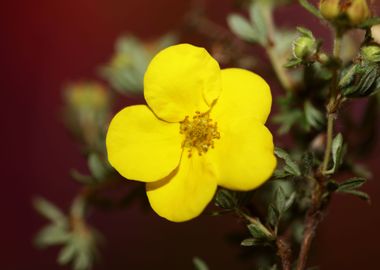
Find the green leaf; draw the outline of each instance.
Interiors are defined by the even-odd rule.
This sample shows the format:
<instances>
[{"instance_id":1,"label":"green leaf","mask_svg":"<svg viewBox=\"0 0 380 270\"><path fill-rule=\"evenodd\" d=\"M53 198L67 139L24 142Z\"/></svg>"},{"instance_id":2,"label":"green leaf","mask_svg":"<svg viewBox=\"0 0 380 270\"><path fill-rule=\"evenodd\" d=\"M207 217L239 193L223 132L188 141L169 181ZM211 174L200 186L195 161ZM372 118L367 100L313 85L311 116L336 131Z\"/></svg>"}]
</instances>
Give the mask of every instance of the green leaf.
<instances>
[{"instance_id":1,"label":"green leaf","mask_svg":"<svg viewBox=\"0 0 380 270\"><path fill-rule=\"evenodd\" d=\"M194 257L193 259L193 263L195 268L195 270L207 270L209 269L207 265L202 259L198 257Z\"/></svg>"},{"instance_id":2,"label":"green leaf","mask_svg":"<svg viewBox=\"0 0 380 270\"><path fill-rule=\"evenodd\" d=\"M304 111L307 123L312 127L316 129L320 129L325 123L325 118L323 113L318 110L312 105L310 101L306 101L304 104Z\"/></svg>"},{"instance_id":3,"label":"green leaf","mask_svg":"<svg viewBox=\"0 0 380 270\"><path fill-rule=\"evenodd\" d=\"M263 45L267 44L267 36L268 36L267 32L267 28L266 19L264 14L270 12L269 8L271 7L267 5L263 5L258 2L253 2L250 6L249 12L250 16L250 18L254 26L254 30L256 31L256 35L259 42Z\"/></svg>"},{"instance_id":4,"label":"green leaf","mask_svg":"<svg viewBox=\"0 0 380 270\"><path fill-rule=\"evenodd\" d=\"M263 242L259 240L252 238L246 238L248 239L244 239L241 243L241 245L247 247L252 246L263 245Z\"/></svg>"},{"instance_id":5,"label":"green leaf","mask_svg":"<svg viewBox=\"0 0 380 270\"><path fill-rule=\"evenodd\" d=\"M67 264L74 258L76 250L75 246L70 243L63 247L59 253L58 258L58 262L60 265L64 265Z\"/></svg>"},{"instance_id":6,"label":"green leaf","mask_svg":"<svg viewBox=\"0 0 380 270\"><path fill-rule=\"evenodd\" d=\"M215 204L220 207L224 209L232 209L236 207L238 203L235 192L224 189L219 189L216 194L215 197Z\"/></svg>"},{"instance_id":7,"label":"green leaf","mask_svg":"<svg viewBox=\"0 0 380 270\"><path fill-rule=\"evenodd\" d=\"M355 177L350 179L349 179L339 184L337 191L342 192L349 190L353 190L358 188L362 186L363 184L367 182L367 179L359 177Z\"/></svg>"},{"instance_id":8,"label":"green leaf","mask_svg":"<svg viewBox=\"0 0 380 270\"><path fill-rule=\"evenodd\" d=\"M296 196L296 192L293 192L286 200L284 210L284 212L288 210L293 204L295 200Z\"/></svg>"},{"instance_id":9,"label":"green leaf","mask_svg":"<svg viewBox=\"0 0 380 270\"><path fill-rule=\"evenodd\" d=\"M372 26L380 24L380 17L373 17L371 18L370 18L358 26L360 28L367 29L372 27Z\"/></svg>"},{"instance_id":10,"label":"green leaf","mask_svg":"<svg viewBox=\"0 0 380 270\"><path fill-rule=\"evenodd\" d=\"M289 59L287 63L283 66L286 68L293 68L298 66L303 63L302 59L298 58L293 58Z\"/></svg>"},{"instance_id":11,"label":"green leaf","mask_svg":"<svg viewBox=\"0 0 380 270\"><path fill-rule=\"evenodd\" d=\"M377 81L380 74L379 68L377 64L373 63L374 64L369 64L362 67L356 69L355 77L360 77L358 83L353 82L353 84L346 88L342 89L342 94L347 97L354 98L365 97L370 95L374 93L377 89Z\"/></svg>"},{"instance_id":12,"label":"green leaf","mask_svg":"<svg viewBox=\"0 0 380 270\"><path fill-rule=\"evenodd\" d=\"M286 208L285 204L286 202L286 196L284 191L282 187L280 186L279 185L275 191L274 196L274 207L276 208L280 215L282 215L282 214Z\"/></svg>"},{"instance_id":13,"label":"green leaf","mask_svg":"<svg viewBox=\"0 0 380 270\"><path fill-rule=\"evenodd\" d=\"M253 238L261 240L272 240L273 238L273 237L269 230L259 221L257 221L257 223L247 225L248 229L253 237Z\"/></svg>"},{"instance_id":14,"label":"green leaf","mask_svg":"<svg viewBox=\"0 0 380 270\"><path fill-rule=\"evenodd\" d=\"M299 176L301 175L301 171L297 163L294 162L289 155L289 154L280 148L276 147L274 151L275 155L280 158L284 160L286 165L284 168L285 170L286 171L292 175Z\"/></svg>"},{"instance_id":15,"label":"green leaf","mask_svg":"<svg viewBox=\"0 0 380 270\"><path fill-rule=\"evenodd\" d=\"M107 168L105 166L104 161L100 158L98 154L94 153L91 153L88 158L88 166L91 173L94 177L96 179L99 181L105 178L108 172Z\"/></svg>"},{"instance_id":16,"label":"green leaf","mask_svg":"<svg viewBox=\"0 0 380 270\"><path fill-rule=\"evenodd\" d=\"M67 225L67 221L66 217L62 211L54 205L45 199L44 199L40 197L33 200L33 205L36 210L42 215L46 218L57 224L62 225L62 226Z\"/></svg>"},{"instance_id":17,"label":"green leaf","mask_svg":"<svg viewBox=\"0 0 380 270\"><path fill-rule=\"evenodd\" d=\"M306 0L299 0L300 5L306 9L308 11L317 17L321 19L323 19L322 15L321 15L319 10L313 5L308 1Z\"/></svg>"},{"instance_id":18,"label":"green leaf","mask_svg":"<svg viewBox=\"0 0 380 270\"><path fill-rule=\"evenodd\" d=\"M48 246L64 244L68 241L69 241L71 236L69 232L64 228L55 224L51 225L49 225L45 227L39 232L35 238L35 244L39 247L43 248Z\"/></svg>"},{"instance_id":19,"label":"green leaf","mask_svg":"<svg viewBox=\"0 0 380 270\"><path fill-rule=\"evenodd\" d=\"M370 198L368 194L364 192L357 190L347 190L343 191L340 191L341 193L350 194L355 196L361 199L366 201L370 201Z\"/></svg>"},{"instance_id":20,"label":"green leaf","mask_svg":"<svg viewBox=\"0 0 380 270\"><path fill-rule=\"evenodd\" d=\"M309 29L302 27L297 27L297 31L303 36L308 37L312 39L314 39L314 35L313 34Z\"/></svg>"},{"instance_id":21,"label":"green leaf","mask_svg":"<svg viewBox=\"0 0 380 270\"><path fill-rule=\"evenodd\" d=\"M338 133L334 139L333 138L332 147L332 157L334 165L333 164L332 172L335 173L342 163L343 158L343 137L341 133Z\"/></svg>"},{"instance_id":22,"label":"green leaf","mask_svg":"<svg viewBox=\"0 0 380 270\"><path fill-rule=\"evenodd\" d=\"M279 221L280 215L278 211L273 204L270 204L268 208L268 212L267 221L270 226L275 229L277 228Z\"/></svg>"},{"instance_id":23,"label":"green leaf","mask_svg":"<svg viewBox=\"0 0 380 270\"><path fill-rule=\"evenodd\" d=\"M247 19L237 14L232 14L227 17L227 21L230 28L232 32L238 36L240 38L246 41L252 42L256 42L259 41L259 36L258 38L257 33L254 28Z\"/></svg>"}]
</instances>

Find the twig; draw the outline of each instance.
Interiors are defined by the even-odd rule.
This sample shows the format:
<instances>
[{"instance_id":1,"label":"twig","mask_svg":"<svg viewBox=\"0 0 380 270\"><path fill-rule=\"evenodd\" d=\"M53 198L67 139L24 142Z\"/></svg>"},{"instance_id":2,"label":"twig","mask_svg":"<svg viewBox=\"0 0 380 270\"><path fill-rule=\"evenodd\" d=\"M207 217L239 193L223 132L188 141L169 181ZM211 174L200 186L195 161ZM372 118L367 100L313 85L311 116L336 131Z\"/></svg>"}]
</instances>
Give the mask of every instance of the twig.
<instances>
[{"instance_id":1,"label":"twig","mask_svg":"<svg viewBox=\"0 0 380 270\"><path fill-rule=\"evenodd\" d=\"M334 123L336 112L339 106L340 100L338 96L338 67L334 71L330 91L329 101L327 107L327 129L326 133L327 139L324 158L321 171L317 173L317 179L315 179L313 196L312 197L312 205L307 213L305 220L305 226L304 235L299 255L296 269L301 270L305 269L312 242L316 233L316 230L319 224L322 220L325 213L325 209L328 203L329 197L326 201L322 202L322 197L324 190L324 183L326 176L324 175L328 168L330 160L332 148L332 143L334 132ZM339 59L340 54L342 34L337 32L334 44L334 50L333 54L336 59Z\"/></svg>"},{"instance_id":2,"label":"twig","mask_svg":"<svg viewBox=\"0 0 380 270\"><path fill-rule=\"evenodd\" d=\"M281 259L282 266L283 270L290 270L292 265L292 252L289 243L282 237L278 237L276 241L277 249L278 249L277 254Z\"/></svg>"}]
</instances>

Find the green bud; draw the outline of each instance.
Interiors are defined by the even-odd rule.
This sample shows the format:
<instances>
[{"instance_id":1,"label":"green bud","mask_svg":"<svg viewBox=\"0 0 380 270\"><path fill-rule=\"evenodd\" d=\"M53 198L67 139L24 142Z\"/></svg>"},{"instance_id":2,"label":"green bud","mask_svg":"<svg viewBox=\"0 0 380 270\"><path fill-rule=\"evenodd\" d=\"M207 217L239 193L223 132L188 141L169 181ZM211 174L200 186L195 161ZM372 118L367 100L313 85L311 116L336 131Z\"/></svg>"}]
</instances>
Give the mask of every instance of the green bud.
<instances>
[{"instance_id":1,"label":"green bud","mask_svg":"<svg viewBox=\"0 0 380 270\"><path fill-rule=\"evenodd\" d=\"M380 62L380 46L376 45L371 45L369 46L363 47L361 50L361 54L364 59L370 62Z\"/></svg>"},{"instance_id":2,"label":"green bud","mask_svg":"<svg viewBox=\"0 0 380 270\"><path fill-rule=\"evenodd\" d=\"M348 4L347 5L346 13L349 20L352 25L358 25L362 23L368 19L371 15L371 13L369 9L368 4L366 0L352 0L352 2Z\"/></svg>"},{"instance_id":3,"label":"green bud","mask_svg":"<svg viewBox=\"0 0 380 270\"><path fill-rule=\"evenodd\" d=\"M293 42L293 51L294 57L298 58L299 59L304 59L316 53L317 51L317 44L315 38L311 36L307 36L303 35L299 37Z\"/></svg>"},{"instance_id":4,"label":"green bud","mask_svg":"<svg viewBox=\"0 0 380 270\"><path fill-rule=\"evenodd\" d=\"M319 8L322 16L326 19L329 20L333 20L337 18L340 14L341 13L340 0L321 0L319 4Z\"/></svg>"}]
</instances>

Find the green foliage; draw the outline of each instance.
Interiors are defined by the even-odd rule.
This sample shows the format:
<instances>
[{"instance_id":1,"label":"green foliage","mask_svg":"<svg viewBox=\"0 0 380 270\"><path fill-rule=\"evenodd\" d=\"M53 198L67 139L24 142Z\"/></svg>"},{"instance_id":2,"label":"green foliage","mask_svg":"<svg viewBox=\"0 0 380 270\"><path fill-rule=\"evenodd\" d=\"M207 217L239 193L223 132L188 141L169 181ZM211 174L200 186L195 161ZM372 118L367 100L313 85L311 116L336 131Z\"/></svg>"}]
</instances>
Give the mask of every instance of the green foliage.
<instances>
[{"instance_id":1,"label":"green foliage","mask_svg":"<svg viewBox=\"0 0 380 270\"><path fill-rule=\"evenodd\" d=\"M235 209L238 204L238 200L237 193L226 189L222 189L222 188L217 191L217 192L214 199L215 201L216 206L220 207L224 209Z\"/></svg>"},{"instance_id":2,"label":"green foliage","mask_svg":"<svg viewBox=\"0 0 380 270\"><path fill-rule=\"evenodd\" d=\"M307 122L309 126L318 130L325 126L326 119L325 118L324 114L313 106L310 101L306 101L304 105L304 114Z\"/></svg>"},{"instance_id":3,"label":"green foliage","mask_svg":"<svg viewBox=\"0 0 380 270\"><path fill-rule=\"evenodd\" d=\"M339 86L343 95L349 98L357 98L366 97L375 93L380 89L380 65L376 63L368 62L361 63L352 65L343 72L339 84Z\"/></svg>"},{"instance_id":4,"label":"green foliage","mask_svg":"<svg viewBox=\"0 0 380 270\"><path fill-rule=\"evenodd\" d=\"M304 100L302 106L300 103L301 101L297 97L292 94L288 94L285 96L276 99L280 107L280 112L273 117L273 121L278 124L280 124L280 127L278 131L279 134L285 134L291 131L292 128L296 128L300 129L304 132L308 132L312 130L321 130L325 125L326 121L324 115L320 109L313 105L310 100Z\"/></svg>"},{"instance_id":5,"label":"green foliage","mask_svg":"<svg viewBox=\"0 0 380 270\"><path fill-rule=\"evenodd\" d=\"M343 137L341 133L338 133L334 139L333 138L332 147L332 155L333 167L325 173L330 174L331 174L335 173L343 162L344 152L345 152L345 148L343 140Z\"/></svg>"},{"instance_id":6,"label":"green foliage","mask_svg":"<svg viewBox=\"0 0 380 270\"><path fill-rule=\"evenodd\" d=\"M353 195L361 199L368 201L370 201L370 198L368 194L362 191L358 190L357 189L361 187L367 180L363 178L357 177L353 178L351 178L343 182L338 184L336 191L336 192L348 194Z\"/></svg>"},{"instance_id":7,"label":"green foliage","mask_svg":"<svg viewBox=\"0 0 380 270\"><path fill-rule=\"evenodd\" d=\"M279 185L275 191L274 196L271 203L268 208L268 212L267 221L269 226L277 233L279 223L281 219L284 214L292 205L295 199L296 194L294 193L287 197L282 187L280 186Z\"/></svg>"},{"instance_id":8,"label":"green foliage","mask_svg":"<svg viewBox=\"0 0 380 270\"><path fill-rule=\"evenodd\" d=\"M198 257L194 257L193 259L193 263L195 268L195 270L207 270L209 269L207 265L202 259Z\"/></svg>"},{"instance_id":9,"label":"green foliage","mask_svg":"<svg viewBox=\"0 0 380 270\"><path fill-rule=\"evenodd\" d=\"M107 161L101 158L99 154L95 153L90 153L89 157L88 158L88 167L93 178L99 182L105 180L107 176L111 172L111 168Z\"/></svg>"},{"instance_id":10,"label":"green foliage","mask_svg":"<svg viewBox=\"0 0 380 270\"><path fill-rule=\"evenodd\" d=\"M176 43L178 39L172 35L166 35L153 44L152 49L148 49L142 41L135 37L131 36L125 36L118 39L116 43L115 53L112 59L107 65L100 69L100 73L109 83L115 90L122 94L141 94L143 90L143 80L146 69L151 59L158 51Z\"/></svg>"},{"instance_id":11,"label":"green foliage","mask_svg":"<svg viewBox=\"0 0 380 270\"><path fill-rule=\"evenodd\" d=\"M267 42L267 30L265 14L269 12L270 6L261 4L260 2L253 2L250 6L249 10L250 20L245 19L244 17L238 14L230 14L227 18L227 22L232 32L242 39L248 42L258 43L265 46Z\"/></svg>"},{"instance_id":12,"label":"green foliage","mask_svg":"<svg viewBox=\"0 0 380 270\"><path fill-rule=\"evenodd\" d=\"M358 27L364 29L368 29L375 25L376 25L380 24L380 17L372 17L368 19L367 20L360 24L359 25Z\"/></svg>"},{"instance_id":13,"label":"green foliage","mask_svg":"<svg viewBox=\"0 0 380 270\"><path fill-rule=\"evenodd\" d=\"M317 17L321 19L323 18L322 15L321 15L319 10L312 4L307 0L299 0L300 5L303 7L312 14Z\"/></svg>"},{"instance_id":14,"label":"green foliage","mask_svg":"<svg viewBox=\"0 0 380 270\"><path fill-rule=\"evenodd\" d=\"M280 148L276 147L274 153L275 151L275 155L283 160L284 160L285 164L282 171L277 173L282 176L289 176L287 175L295 176L299 176L301 175L301 171L299 166L296 162L292 160L290 156L287 152Z\"/></svg>"},{"instance_id":15,"label":"green foliage","mask_svg":"<svg viewBox=\"0 0 380 270\"><path fill-rule=\"evenodd\" d=\"M34 206L39 213L48 219L51 223L43 228L35 237L35 244L39 247L44 248L57 245L62 246L57 258L58 264L65 265L72 262L74 270L88 270L92 268L93 263L97 256L97 242L99 241L100 237L99 233L87 225L84 220L85 210L85 205L84 200L79 198L75 200L71 208L70 216L66 216L64 213L51 203L46 200L41 198L34 199Z\"/></svg>"}]
</instances>

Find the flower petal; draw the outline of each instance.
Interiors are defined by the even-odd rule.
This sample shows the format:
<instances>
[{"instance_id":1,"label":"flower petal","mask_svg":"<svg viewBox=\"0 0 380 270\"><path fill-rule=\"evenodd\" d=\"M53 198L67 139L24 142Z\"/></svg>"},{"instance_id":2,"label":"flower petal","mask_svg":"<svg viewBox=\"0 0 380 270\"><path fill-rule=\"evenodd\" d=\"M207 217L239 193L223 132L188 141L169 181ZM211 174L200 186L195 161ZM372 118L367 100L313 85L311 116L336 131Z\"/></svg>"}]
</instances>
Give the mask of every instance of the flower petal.
<instances>
[{"instance_id":1,"label":"flower petal","mask_svg":"<svg viewBox=\"0 0 380 270\"><path fill-rule=\"evenodd\" d=\"M266 181L272 174L276 166L276 159L274 155L274 148L272 136L268 129L264 125L253 118L237 118L220 129L221 136L219 140L215 142L215 148L207 153L213 161L218 172L218 183L219 185L232 190L247 191L256 188Z\"/></svg>"},{"instance_id":2,"label":"flower petal","mask_svg":"<svg viewBox=\"0 0 380 270\"><path fill-rule=\"evenodd\" d=\"M228 122L237 117L246 116L253 116L262 123L265 123L270 112L271 108L272 98L270 89L267 83L258 75L246 70L235 68L228 69L223 69L221 73L222 77L222 92L217 102L212 110L211 115L214 120L222 117Z\"/></svg>"},{"instance_id":3,"label":"flower petal","mask_svg":"<svg viewBox=\"0 0 380 270\"><path fill-rule=\"evenodd\" d=\"M150 63L144 77L144 96L149 106L157 116L164 120L171 122L178 122L183 120L186 115L192 115L197 111L203 112L208 110L213 101L218 98L221 90L220 68L218 64L208 53L204 48L197 47L187 44L181 44L166 48L157 54Z\"/></svg>"},{"instance_id":4,"label":"flower petal","mask_svg":"<svg viewBox=\"0 0 380 270\"><path fill-rule=\"evenodd\" d=\"M213 197L217 187L215 171L204 156L193 155L190 159L183 154L179 168L169 176L157 182L147 183L147 193L151 206L157 214L171 221L178 222L186 221L196 217L201 213Z\"/></svg>"},{"instance_id":5,"label":"flower petal","mask_svg":"<svg viewBox=\"0 0 380 270\"><path fill-rule=\"evenodd\" d=\"M179 124L175 123L168 123L157 118L147 106L143 105L127 107L116 114L111 123L108 130L106 141L109 162L121 175L128 179L147 182L156 181L170 174L178 165L180 160L182 149L181 147L182 137L179 132Z\"/></svg>"}]
</instances>

